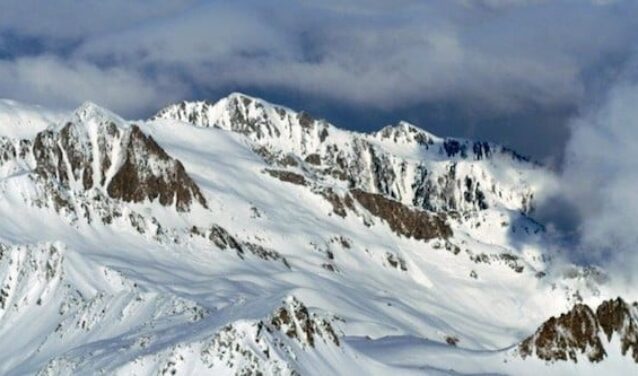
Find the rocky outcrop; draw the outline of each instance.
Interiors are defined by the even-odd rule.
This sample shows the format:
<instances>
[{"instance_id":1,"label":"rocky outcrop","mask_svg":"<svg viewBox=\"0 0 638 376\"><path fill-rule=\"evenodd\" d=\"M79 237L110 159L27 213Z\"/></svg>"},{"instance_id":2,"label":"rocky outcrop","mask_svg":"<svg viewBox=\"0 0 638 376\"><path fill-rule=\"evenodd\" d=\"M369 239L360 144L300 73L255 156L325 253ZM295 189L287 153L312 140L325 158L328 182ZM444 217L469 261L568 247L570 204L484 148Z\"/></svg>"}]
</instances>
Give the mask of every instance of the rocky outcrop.
<instances>
[{"instance_id":1,"label":"rocky outcrop","mask_svg":"<svg viewBox=\"0 0 638 376\"><path fill-rule=\"evenodd\" d=\"M265 172L269 174L269 175L282 181L294 184L303 186L308 185L308 183L304 176L290 171L280 170L266 169Z\"/></svg>"},{"instance_id":2,"label":"rocky outcrop","mask_svg":"<svg viewBox=\"0 0 638 376\"><path fill-rule=\"evenodd\" d=\"M300 301L291 295L267 318L254 321L242 320L231 323L221 328L210 338L203 341L198 352L198 361L207 368L214 370L225 370L237 375L300 375L299 367L300 359L307 354L314 357L317 352L326 351L319 348L319 343L331 348L340 347L341 343L336 331L331 323L334 319L327 316L309 312L308 308ZM183 360L172 356L170 360L163 363L170 363L175 370Z\"/></svg>"},{"instance_id":3,"label":"rocky outcrop","mask_svg":"<svg viewBox=\"0 0 638 376\"><path fill-rule=\"evenodd\" d=\"M190 231L191 235L204 238L211 242L218 248L222 250L234 250L238 256L242 259L249 253L265 261L280 261L286 268L290 269L290 265L285 257L275 250L267 248L259 244L251 242L239 240L222 227L217 225L212 225L209 230L204 230L197 227L192 227Z\"/></svg>"},{"instance_id":4,"label":"rocky outcrop","mask_svg":"<svg viewBox=\"0 0 638 376\"><path fill-rule=\"evenodd\" d=\"M340 346L340 342L336 332L329 321L324 318L320 318L315 315L310 314L306 306L294 297L289 297L284 301L284 305L275 311L271 317L270 321L270 325L303 345L314 347L317 340L321 339L325 342Z\"/></svg>"},{"instance_id":5,"label":"rocky outcrop","mask_svg":"<svg viewBox=\"0 0 638 376\"><path fill-rule=\"evenodd\" d=\"M0 137L0 177L6 177L18 171L29 163L29 155L33 141L24 139L20 140L17 140L6 137Z\"/></svg>"},{"instance_id":6,"label":"rocky outcrop","mask_svg":"<svg viewBox=\"0 0 638 376\"><path fill-rule=\"evenodd\" d=\"M422 210L414 209L408 207L396 201L386 198L382 195L370 193L357 189L350 191L356 201L373 215L382 219L387 222L391 229L398 234L419 240L427 240L435 238L447 238L452 235L452 231L442 214L432 214Z\"/></svg>"},{"instance_id":7,"label":"rocky outcrop","mask_svg":"<svg viewBox=\"0 0 638 376\"><path fill-rule=\"evenodd\" d=\"M11 311L16 312L30 305L40 305L47 303L63 276L63 252L54 243L15 245L0 243L0 318L4 318Z\"/></svg>"},{"instance_id":8,"label":"rocky outcrop","mask_svg":"<svg viewBox=\"0 0 638 376\"><path fill-rule=\"evenodd\" d=\"M39 133L34 140L32 150L35 163L34 173L40 178L48 182L54 181L59 189L80 192L94 189L106 192L109 197L127 202L157 201L164 206L174 205L180 211L188 211L192 203L197 202L206 208L206 201L199 188L186 172L181 162L168 155L151 137L144 134L138 126L134 125L117 124L106 116L95 115L87 119L76 119L68 122L58 129L49 129Z\"/></svg>"},{"instance_id":9,"label":"rocky outcrop","mask_svg":"<svg viewBox=\"0 0 638 376\"><path fill-rule=\"evenodd\" d=\"M131 129L124 162L107 187L107 191L111 197L118 198L128 202L138 202L148 200L152 201L157 199L161 205L168 206L174 204L179 211L187 211L194 200L206 208L206 201L195 183L186 172L181 162L170 157L150 136L146 136L138 127L134 126Z\"/></svg>"},{"instance_id":10,"label":"rocky outcrop","mask_svg":"<svg viewBox=\"0 0 638 376\"><path fill-rule=\"evenodd\" d=\"M630 354L636 363L638 363L638 307L636 303L630 305L620 298L603 302L595 311L585 304L577 304L569 312L562 314L558 317L552 317L540 326L536 333L523 341L518 348L520 354L524 358L534 355L543 360L550 361L572 361L577 363L580 355L592 362L601 362L611 350L608 346L612 339L617 335L621 345L621 353L625 355Z\"/></svg>"},{"instance_id":11,"label":"rocky outcrop","mask_svg":"<svg viewBox=\"0 0 638 376\"><path fill-rule=\"evenodd\" d=\"M616 334L619 338L621 343L621 351L623 355L630 353L636 363L638 363L638 303L635 302L631 305L625 302L620 298L603 302L596 310L596 314L601 328L605 334L609 342Z\"/></svg>"}]
</instances>

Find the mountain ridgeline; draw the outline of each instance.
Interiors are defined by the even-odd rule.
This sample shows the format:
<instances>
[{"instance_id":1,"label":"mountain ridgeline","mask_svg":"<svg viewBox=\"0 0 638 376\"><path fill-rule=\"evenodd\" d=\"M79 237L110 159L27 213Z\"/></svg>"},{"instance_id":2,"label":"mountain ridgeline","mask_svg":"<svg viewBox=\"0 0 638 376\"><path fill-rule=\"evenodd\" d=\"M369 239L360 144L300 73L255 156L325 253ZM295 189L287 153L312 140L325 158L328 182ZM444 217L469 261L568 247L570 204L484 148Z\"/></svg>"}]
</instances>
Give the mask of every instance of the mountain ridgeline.
<instances>
[{"instance_id":1,"label":"mountain ridgeline","mask_svg":"<svg viewBox=\"0 0 638 376\"><path fill-rule=\"evenodd\" d=\"M240 94L234 94L215 103L205 102L184 102L170 106L158 112L152 119L171 119L190 123L202 127L214 127L243 134L268 158L285 165L291 163L297 158L314 167L317 172L346 181L350 186L386 196L406 204L436 212L476 210L486 209L491 205L503 206L528 213L533 211L534 188L531 181L525 181L524 172L538 168L536 164L507 148L490 143L438 137L405 122L368 134L344 131L322 120L318 120L304 112L297 112ZM513 170L515 176L498 179L490 173L492 168Z\"/></svg>"}]
</instances>

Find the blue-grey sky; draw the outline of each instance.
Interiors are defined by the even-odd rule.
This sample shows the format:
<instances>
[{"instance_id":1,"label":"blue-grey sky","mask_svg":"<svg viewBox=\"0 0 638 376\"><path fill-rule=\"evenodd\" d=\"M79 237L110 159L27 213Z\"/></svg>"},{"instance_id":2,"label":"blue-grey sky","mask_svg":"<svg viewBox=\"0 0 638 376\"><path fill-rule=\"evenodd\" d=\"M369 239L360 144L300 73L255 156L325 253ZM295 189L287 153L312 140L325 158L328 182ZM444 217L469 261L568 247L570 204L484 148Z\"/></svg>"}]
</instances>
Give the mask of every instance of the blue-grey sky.
<instances>
[{"instance_id":1,"label":"blue-grey sky","mask_svg":"<svg viewBox=\"0 0 638 376\"><path fill-rule=\"evenodd\" d=\"M129 117L145 117L168 103L183 99L215 99L232 91L241 91L316 114L342 127L369 131L399 120L409 120L437 134L495 140L538 159L556 162L562 157L569 134L567 122L585 103L609 88L632 54L638 32L637 1L589 0L407 0L295 1L111 0L3 0L0 15L0 96L57 107L73 107L88 99Z\"/></svg>"}]
</instances>

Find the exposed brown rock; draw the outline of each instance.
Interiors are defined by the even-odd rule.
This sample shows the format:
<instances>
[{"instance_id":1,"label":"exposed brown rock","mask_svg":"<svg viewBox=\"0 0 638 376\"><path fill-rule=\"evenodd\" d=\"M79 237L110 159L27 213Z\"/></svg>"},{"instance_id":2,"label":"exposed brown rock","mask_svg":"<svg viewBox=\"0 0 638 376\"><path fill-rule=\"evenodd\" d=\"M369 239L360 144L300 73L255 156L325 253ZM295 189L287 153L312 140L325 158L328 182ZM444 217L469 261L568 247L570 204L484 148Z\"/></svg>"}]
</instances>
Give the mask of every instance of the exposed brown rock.
<instances>
[{"instance_id":1,"label":"exposed brown rock","mask_svg":"<svg viewBox=\"0 0 638 376\"><path fill-rule=\"evenodd\" d=\"M351 196L347 193L344 198L334 192L333 188L326 188L319 193L332 205L334 213L342 217L346 217L347 213L346 209L355 210L354 206L354 202Z\"/></svg>"},{"instance_id":2,"label":"exposed brown rock","mask_svg":"<svg viewBox=\"0 0 638 376\"><path fill-rule=\"evenodd\" d=\"M334 265L329 263L323 263L321 267L331 272L336 272L336 269Z\"/></svg>"},{"instance_id":3,"label":"exposed brown rock","mask_svg":"<svg viewBox=\"0 0 638 376\"><path fill-rule=\"evenodd\" d=\"M304 176L290 171L278 170L266 169L265 171L270 175L282 181L298 185L306 186L308 183Z\"/></svg>"},{"instance_id":4,"label":"exposed brown rock","mask_svg":"<svg viewBox=\"0 0 638 376\"><path fill-rule=\"evenodd\" d=\"M446 338L445 339L447 344L451 346L457 346L459 342L460 341L458 337L454 336L446 336Z\"/></svg>"},{"instance_id":5,"label":"exposed brown rock","mask_svg":"<svg viewBox=\"0 0 638 376\"><path fill-rule=\"evenodd\" d=\"M275 311L271 317L270 324L278 330L282 331L289 337L295 339L301 343L314 347L316 338L322 338L331 342L338 346L340 345L339 339L330 322L310 314L306 306L301 302L292 296L284 305Z\"/></svg>"},{"instance_id":6,"label":"exposed brown rock","mask_svg":"<svg viewBox=\"0 0 638 376\"><path fill-rule=\"evenodd\" d=\"M392 230L401 235L419 240L427 240L435 238L447 238L452 235L452 231L446 222L443 216L439 214L431 214L422 210L412 209L401 203L387 198L379 194L369 193L358 189L354 189L350 191L355 200L365 208L372 214L386 221Z\"/></svg>"},{"instance_id":7,"label":"exposed brown rock","mask_svg":"<svg viewBox=\"0 0 638 376\"><path fill-rule=\"evenodd\" d=\"M634 308L619 298L618 299L605 301L597 308L596 313L600 326L606 335L608 342L612 339L613 334L616 333L620 336L622 354L625 355L631 348L631 354L634 360L638 363L638 323L635 316L632 314L632 310L638 310L637 303L634 303Z\"/></svg>"},{"instance_id":8,"label":"exposed brown rock","mask_svg":"<svg viewBox=\"0 0 638 376\"><path fill-rule=\"evenodd\" d=\"M321 143L322 142L324 142L328 136L329 134L329 133L326 127L324 125L324 128L320 131L319 135Z\"/></svg>"},{"instance_id":9,"label":"exposed brown rock","mask_svg":"<svg viewBox=\"0 0 638 376\"><path fill-rule=\"evenodd\" d=\"M24 161L27 157L31 150L32 145L32 141L24 139L19 140L15 140L4 136L0 136L0 166L3 166L7 162L12 161L16 162L20 161Z\"/></svg>"},{"instance_id":10,"label":"exposed brown rock","mask_svg":"<svg viewBox=\"0 0 638 376\"><path fill-rule=\"evenodd\" d=\"M552 317L538 329L535 334L522 342L520 346L520 353L524 358L535 353L539 358L547 361L562 360L571 360L577 363L577 354L584 354L591 362L599 362L607 355L598 334L600 329L594 313L587 305L577 304L570 312L562 314L559 318Z\"/></svg>"},{"instance_id":11,"label":"exposed brown rock","mask_svg":"<svg viewBox=\"0 0 638 376\"><path fill-rule=\"evenodd\" d=\"M280 261L289 269L291 268L286 258L276 251L255 243L238 240L226 230L220 226L214 224L206 233L195 227L190 229L191 234L207 238L215 244L219 248L223 250L228 249L233 249L242 260L247 252L267 261Z\"/></svg>"},{"instance_id":12,"label":"exposed brown rock","mask_svg":"<svg viewBox=\"0 0 638 376\"><path fill-rule=\"evenodd\" d=\"M219 226L213 225L210 230L208 234L208 239L212 241L217 247L223 250L229 248L236 250L240 254L244 253L243 249L238 241L229 233L223 228ZM200 233L200 231L195 227L196 231L193 233ZM190 231L193 232L193 230Z\"/></svg>"},{"instance_id":13,"label":"exposed brown rock","mask_svg":"<svg viewBox=\"0 0 638 376\"><path fill-rule=\"evenodd\" d=\"M281 166L286 167L292 166L293 167L297 167L299 164L297 160L294 155L289 154L284 157L278 160L278 162Z\"/></svg>"},{"instance_id":14,"label":"exposed brown rock","mask_svg":"<svg viewBox=\"0 0 638 376\"><path fill-rule=\"evenodd\" d=\"M109 196L131 202L139 202L147 199L152 200L159 199L160 204L167 206L175 203L177 209L181 211L187 211L194 200L198 201L202 206L206 207L206 202L198 187L193 180L189 177L180 161L172 158L149 136L145 135L137 126L132 126L124 163L112 179L107 189ZM158 166L152 166L148 163L160 164Z\"/></svg>"},{"instance_id":15,"label":"exposed brown rock","mask_svg":"<svg viewBox=\"0 0 638 376\"><path fill-rule=\"evenodd\" d=\"M620 298L603 302L595 312L588 306L583 304L577 304L569 312L562 314L558 318L552 317L539 328L536 333L523 341L519 346L519 352L523 358L534 355L546 361L560 361L571 360L577 363L579 354L585 355L590 362L601 362L608 355L603 343L609 343L614 335L620 336L622 354L624 355L631 349L633 358L638 364L638 327L636 313L636 309L625 302Z\"/></svg>"},{"instance_id":16,"label":"exposed brown rock","mask_svg":"<svg viewBox=\"0 0 638 376\"><path fill-rule=\"evenodd\" d=\"M253 152L255 153L262 158L265 162L269 164L273 164L277 159L276 155L271 152L268 148L261 146L256 146L252 148Z\"/></svg>"},{"instance_id":17,"label":"exposed brown rock","mask_svg":"<svg viewBox=\"0 0 638 376\"><path fill-rule=\"evenodd\" d=\"M407 266L406 262L403 258L392 253L387 252L389 253L386 253L386 259L390 265L391 266L396 269L399 269L403 271L407 271Z\"/></svg>"},{"instance_id":18,"label":"exposed brown rock","mask_svg":"<svg viewBox=\"0 0 638 376\"><path fill-rule=\"evenodd\" d=\"M151 137L146 135L135 124L129 129L122 129L112 122L103 122L100 126L95 144L91 142L83 125L69 122L58 131L46 130L39 133L35 138L32 150L36 163L35 174L46 182L54 182L58 189L78 189L72 182L81 182L81 189L86 191L96 187L105 188L110 197L129 202L138 202L157 199L164 206L175 204L178 211L188 211L193 200L206 207L206 201L194 181L189 177L180 161L170 157ZM106 175L115 161L111 161L112 151L116 144L123 150L124 156L120 166L106 187ZM99 155L100 161L93 161L95 155ZM99 177L98 181L94 181L95 176ZM98 171L92 171L97 167Z\"/></svg>"},{"instance_id":19,"label":"exposed brown rock","mask_svg":"<svg viewBox=\"0 0 638 376\"><path fill-rule=\"evenodd\" d=\"M319 154L314 153L307 156L306 155L305 162L306 162L313 165L321 165L321 158Z\"/></svg>"},{"instance_id":20,"label":"exposed brown rock","mask_svg":"<svg viewBox=\"0 0 638 376\"><path fill-rule=\"evenodd\" d=\"M315 121L311 115L305 112L300 112L298 115L298 119L299 123L302 127L307 129L311 127L314 121Z\"/></svg>"}]
</instances>

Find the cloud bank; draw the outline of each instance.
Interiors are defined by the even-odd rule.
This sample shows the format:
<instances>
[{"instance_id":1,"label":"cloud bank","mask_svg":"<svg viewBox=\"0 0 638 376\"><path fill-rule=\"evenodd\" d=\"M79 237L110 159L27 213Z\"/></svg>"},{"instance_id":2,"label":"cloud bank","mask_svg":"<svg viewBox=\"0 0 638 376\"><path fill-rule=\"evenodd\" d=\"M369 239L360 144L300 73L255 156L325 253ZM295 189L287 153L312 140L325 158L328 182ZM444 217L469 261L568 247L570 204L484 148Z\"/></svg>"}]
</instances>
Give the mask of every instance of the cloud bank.
<instances>
[{"instance_id":1,"label":"cloud bank","mask_svg":"<svg viewBox=\"0 0 638 376\"><path fill-rule=\"evenodd\" d=\"M572 135L567 146L565 169L563 176L563 195L577 212L579 220L578 227L578 243L574 255L582 261L598 263L605 266L614 272L619 272L631 281L635 282L635 274L638 269L638 109L638 82L621 81L608 92L599 104L593 105L571 123Z\"/></svg>"},{"instance_id":2,"label":"cloud bank","mask_svg":"<svg viewBox=\"0 0 638 376\"><path fill-rule=\"evenodd\" d=\"M184 94L233 87L282 88L355 104L393 109L426 102L449 101L468 103L483 111L516 111L522 107L571 105L581 101L588 84L587 71L607 68L622 59L632 33L638 31L631 16L638 7L632 1L604 4L592 1L437 0L427 2L403 0L390 4L384 1L320 2L274 0L269 2L161 1L153 2L60 0L45 2L30 0L6 0L0 18L0 34L13 39L14 48L4 52L3 66L17 70L25 65L22 54L25 45L37 45L27 52L32 65L48 66L50 76L93 69L91 77L103 76L109 87L91 81L75 95L63 90L63 85L53 85L48 92L30 82L22 82L22 98L48 102L55 88L70 106L92 95L122 112L140 112ZM138 99L135 105L127 104L116 97L132 88ZM1 95L9 95L17 78L0 79ZM70 65L51 64L51 55L64 59ZM111 82L113 74L120 76Z\"/></svg>"}]
</instances>

